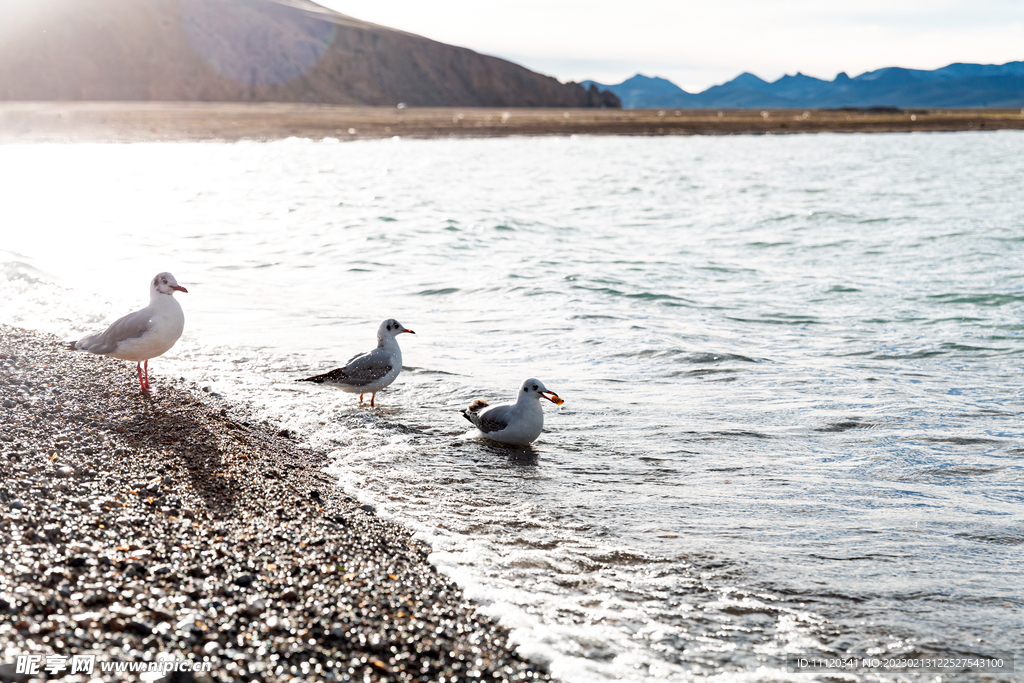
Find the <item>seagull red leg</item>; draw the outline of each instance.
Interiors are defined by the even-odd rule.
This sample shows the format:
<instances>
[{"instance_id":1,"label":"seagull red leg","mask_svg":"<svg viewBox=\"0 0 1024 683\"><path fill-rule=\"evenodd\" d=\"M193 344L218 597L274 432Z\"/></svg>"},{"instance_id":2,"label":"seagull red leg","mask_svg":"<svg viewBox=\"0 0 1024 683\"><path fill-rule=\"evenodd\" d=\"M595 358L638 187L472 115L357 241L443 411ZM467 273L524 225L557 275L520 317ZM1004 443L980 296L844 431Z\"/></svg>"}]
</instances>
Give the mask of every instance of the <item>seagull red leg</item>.
<instances>
[{"instance_id":1,"label":"seagull red leg","mask_svg":"<svg viewBox=\"0 0 1024 683\"><path fill-rule=\"evenodd\" d=\"M145 392L146 388L145 387L145 383L143 382L143 378L141 364L137 362L137 368L138 376L140 384L140 391Z\"/></svg>"},{"instance_id":2,"label":"seagull red leg","mask_svg":"<svg viewBox=\"0 0 1024 683\"><path fill-rule=\"evenodd\" d=\"M148 359L144 361L145 375L145 382L147 390L151 389L150 382L148 378Z\"/></svg>"},{"instance_id":3,"label":"seagull red leg","mask_svg":"<svg viewBox=\"0 0 1024 683\"><path fill-rule=\"evenodd\" d=\"M363 393L360 393L359 398L360 403L364 402L363 401Z\"/></svg>"},{"instance_id":4,"label":"seagull red leg","mask_svg":"<svg viewBox=\"0 0 1024 683\"><path fill-rule=\"evenodd\" d=\"M371 399L370 403L371 407L374 407L375 403L374 404L375 398L375 392L371 395Z\"/></svg>"}]
</instances>

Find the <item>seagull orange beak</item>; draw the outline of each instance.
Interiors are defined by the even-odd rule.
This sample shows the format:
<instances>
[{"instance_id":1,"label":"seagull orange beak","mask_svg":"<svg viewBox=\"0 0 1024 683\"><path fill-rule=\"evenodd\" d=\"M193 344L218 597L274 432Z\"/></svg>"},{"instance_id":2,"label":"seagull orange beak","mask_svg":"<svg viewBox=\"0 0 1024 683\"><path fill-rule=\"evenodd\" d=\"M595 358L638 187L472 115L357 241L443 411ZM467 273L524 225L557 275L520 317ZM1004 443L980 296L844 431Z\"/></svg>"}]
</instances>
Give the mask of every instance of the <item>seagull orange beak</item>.
<instances>
[{"instance_id":1,"label":"seagull orange beak","mask_svg":"<svg viewBox=\"0 0 1024 683\"><path fill-rule=\"evenodd\" d=\"M188 290L182 286L178 285L174 286L172 289L186 293L188 293Z\"/></svg>"},{"instance_id":2,"label":"seagull orange beak","mask_svg":"<svg viewBox=\"0 0 1024 683\"><path fill-rule=\"evenodd\" d=\"M413 330L409 329L403 329L402 332L415 334L415 332Z\"/></svg>"},{"instance_id":3,"label":"seagull orange beak","mask_svg":"<svg viewBox=\"0 0 1024 683\"><path fill-rule=\"evenodd\" d=\"M564 400L558 397L554 392L548 391L543 391L539 393L545 398L555 404L560 405L564 404Z\"/></svg>"}]
</instances>

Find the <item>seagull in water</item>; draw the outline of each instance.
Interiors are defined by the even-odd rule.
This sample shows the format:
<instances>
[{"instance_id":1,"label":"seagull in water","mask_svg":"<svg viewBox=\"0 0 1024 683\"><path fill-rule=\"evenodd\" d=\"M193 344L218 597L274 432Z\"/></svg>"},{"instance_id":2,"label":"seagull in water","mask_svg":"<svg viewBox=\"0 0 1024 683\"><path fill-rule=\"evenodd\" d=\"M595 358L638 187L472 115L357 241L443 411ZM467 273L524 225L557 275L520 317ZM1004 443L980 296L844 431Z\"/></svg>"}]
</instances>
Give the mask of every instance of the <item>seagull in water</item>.
<instances>
[{"instance_id":1,"label":"seagull in water","mask_svg":"<svg viewBox=\"0 0 1024 683\"><path fill-rule=\"evenodd\" d=\"M371 393L371 407L375 406L375 393L391 384L398 376L402 368L402 354L396 338L397 334L406 333L416 334L413 330L407 329L395 319L388 319L381 322L377 332L378 345L375 349L352 357L344 366L319 375L297 380L301 382L312 382L338 388L349 393L359 393L361 403L365 393Z\"/></svg>"},{"instance_id":2,"label":"seagull in water","mask_svg":"<svg viewBox=\"0 0 1024 683\"><path fill-rule=\"evenodd\" d=\"M103 332L92 334L69 344L73 350L82 350L119 359L136 362L141 391L146 394L151 391L148 375L148 360L163 354L171 348L181 336L184 324L184 316L181 306L173 296L175 291L187 293L187 289L179 285L173 275L167 271L155 276L150 285L150 302L148 306L118 319Z\"/></svg>"},{"instance_id":3,"label":"seagull in water","mask_svg":"<svg viewBox=\"0 0 1024 683\"><path fill-rule=\"evenodd\" d=\"M461 411L463 416L473 424L489 439L506 444L524 446L535 440L542 432L544 416L538 400L542 397L558 405L562 405L564 401L553 392L547 390L543 383L536 379L531 378L524 381L521 386L516 403L490 406L482 399L475 400L468 408Z\"/></svg>"}]
</instances>

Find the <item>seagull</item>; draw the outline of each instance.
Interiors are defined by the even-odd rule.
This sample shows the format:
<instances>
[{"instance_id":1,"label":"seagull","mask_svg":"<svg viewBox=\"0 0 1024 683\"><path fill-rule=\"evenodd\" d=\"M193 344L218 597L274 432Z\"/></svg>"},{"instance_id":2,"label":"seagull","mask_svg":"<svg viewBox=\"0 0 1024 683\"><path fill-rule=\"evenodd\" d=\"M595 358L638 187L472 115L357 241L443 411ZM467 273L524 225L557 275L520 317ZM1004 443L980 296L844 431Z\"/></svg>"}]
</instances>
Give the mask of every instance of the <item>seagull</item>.
<instances>
[{"instance_id":1,"label":"seagull","mask_svg":"<svg viewBox=\"0 0 1024 683\"><path fill-rule=\"evenodd\" d=\"M375 406L375 393L391 384L398 376L402 368L402 354L395 336L402 333L416 333L412 330L407 329L395 319L386 319L380 323L377 332L378 345L375 349L352 357L344 366L319 375L297 380L301 382L312 382L338 388L349 393L359 393L361 403L365 393L371 393L370 407Z\"/></svg>"},{"instance_id":2,"label":"seagull","mask_svg":"<svg viewBox=\"0 0 1024 683\"><path fill-rule=\"evenodd\" d=\"M547 390L543 383L536 379L530 378L522 383L516 403L490 406L482 399L475 400L468 408L461 411L462 415L479 429L486 438L506 444L524 446L535 440L541 433L543 426L543 412L538 400L542 397L560 406L565 402L553 392Z\"/></svg>"},{"instance_id":3,"label":"seagull","mask_svg":"<svg viewBox=\"0 0 1024 683\"><path fill-rule=\"evenodd\" d=\"M148 394L151 390L148 375L148 360L161 355L173 347L182 334L184 323L182 307L172 295L176 291L187 293L187 289L179 285L171 273L163 272L155 276L150 284L150 302L148 306L118 319L103 332L92 334L70 344L69 348L136 362L141 391Z\"/></svg>"}]
</instances>

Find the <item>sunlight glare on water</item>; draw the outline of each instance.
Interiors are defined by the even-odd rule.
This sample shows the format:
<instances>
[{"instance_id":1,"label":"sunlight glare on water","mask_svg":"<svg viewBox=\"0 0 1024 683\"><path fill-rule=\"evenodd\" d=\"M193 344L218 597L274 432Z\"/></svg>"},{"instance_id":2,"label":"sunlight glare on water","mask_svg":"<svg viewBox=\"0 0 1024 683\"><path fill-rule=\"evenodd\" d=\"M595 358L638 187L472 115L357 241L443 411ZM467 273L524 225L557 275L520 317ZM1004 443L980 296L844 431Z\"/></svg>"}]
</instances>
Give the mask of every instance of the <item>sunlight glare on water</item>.
<instances>
[{"instance_id":1,"label":"sunlight glare on water","mask_svg":"<svg viewBox=\"0 0 1024 683\"><path fill-rule=\"evenodd\" d=\"M331 470L345 489L410 527L434 547L433 560L512 631L518 647L565 681L678 680L722 674L752 680L789 676L795 655L1003 656L1021 655L1024 641L1019 569L1024 533L1024 434L1021 429L1024 256L1024 134L1007 133L463 140L0 146L0 182L4 188L0 320L74 336L110 322L145 300L149 277L167 269L185 286L186 333L172 352L150 363L154 376L184 376L299 434L331 455ZM531 449L507 449L475 439L458 411L475 398L508 402L526 377L537 377L567 401L560 409L545 403L545 431ZM418 333L400 337L406 370L371 410L353 396L292 381L336 366L373 344L376 325L391 316Z\"/></svg>"}]
</instances>

